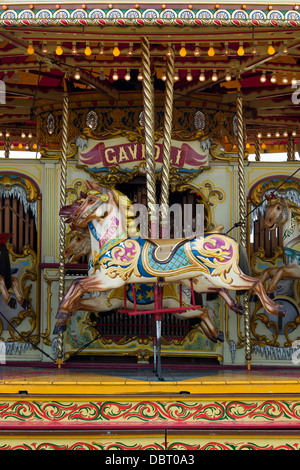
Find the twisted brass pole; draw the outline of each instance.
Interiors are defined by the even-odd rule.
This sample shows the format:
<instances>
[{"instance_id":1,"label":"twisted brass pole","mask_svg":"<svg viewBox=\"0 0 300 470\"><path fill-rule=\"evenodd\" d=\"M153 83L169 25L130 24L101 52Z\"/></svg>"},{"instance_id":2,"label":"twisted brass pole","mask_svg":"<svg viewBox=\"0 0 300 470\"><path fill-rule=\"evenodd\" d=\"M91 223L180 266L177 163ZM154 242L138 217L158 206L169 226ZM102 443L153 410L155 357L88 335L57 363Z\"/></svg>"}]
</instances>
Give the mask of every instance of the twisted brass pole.
<instances>
[{"instance_id":1,"label":"twisted brass pole","mask_svg":"<svg viewBox=\"0 0 300 470\"><path fill-rule=\"evenodd\" d=\"M255 133L255 159L256 161L260 161L260 143L257 133Z\"/></svg>"},{"instance_id":2,"label":"twisted brass pole","mask_svg":"<svg viewBox=\"0 0 300 470\"><path fill-rule=\"evenodd\" d=\"M10 152L10 141L9 137L5 135L4 146L4 154L5 158L9 158Z\"/></svg>"},{"instance_id":3,"label":"twisted brass pole","mask_svg":"<svg viewBox=\"0 0 300 470\"><path fill-rule=\"evenodd\" d=\"M288 135L287 146L287 160L290 161L294 161L295 159L295 155L294 140L291 134Z\"/></svg>"},{"instance_id":4,"label":"twisted brass pole","mask_svg":"<svg viewBox=\"0 0 300 470\"><path fill-rule=\"evenodd\" d=\"M237 112L237 127L238 149L238 170L239 192L239 213L241 223L240 230L240 243L246 251L247 245L246 218L246 205L245 182L244 159L244 135L243 114L243 110L241 92L238 91L236 104ZM244 316L245 338L245 353L248 369L250 369L251 355L250 326L250 311L248 294L243 295Z\"/></svg>"},{"instance_id":5,"label":"twisted brass pole","mask_svg":"<svg viewBox=\"0 0 300 470\"><path fill-rule=\"evenodd\" d=\"M156 196L155 153L155 139L154 132L155 134L154 119L154 89L151 74L150 49L149 41L147 37L143 37L141 50L143 82L143 97L144 115L145 137L145 147L146 169L146 185L148 209L150 211L151 225L151 236L155 238L156 228L156 220L155 216L156 210Z\"/></svg>"},{"instance_id":6,"label":"twisted brass pole","mask_svg":"<svg viewBox=\"0 0 300 470\"><path fill-rule=\"evenodd\" d=\"M163 145L162 167L161 180L161 199L162 221L162 237L165 238L165 225L167 222L169 199L169 184L170 162L171 139L172 135L173 104L174 73L174 53L173 49L170 49L170 53L167 57L166 74L165 102L164 113L164 122Z\"/></svg>"},{"instance_id":7,"label":"twisted brass pole","mask_svg":"<svg viewBox=\"0 0 300 470\"><path fill-rule=\"evenodd\" d=\"M61 169L60 192L60 207L63 207L66 203L66 187L67 165L67 152L68 130L68 96L67 92L64 92L62 106L62 131L61 154ZM58 304L62 301L64 295L65 285L65 266L64 259L62 255L63 251L65 248L65 226L64 217L60 217L59 226L59 246L60 250L59 267L59 287ZM57 340L57 362L59 369L63 361L63 333L59 332Z\"/></svg>"}]
</instances>

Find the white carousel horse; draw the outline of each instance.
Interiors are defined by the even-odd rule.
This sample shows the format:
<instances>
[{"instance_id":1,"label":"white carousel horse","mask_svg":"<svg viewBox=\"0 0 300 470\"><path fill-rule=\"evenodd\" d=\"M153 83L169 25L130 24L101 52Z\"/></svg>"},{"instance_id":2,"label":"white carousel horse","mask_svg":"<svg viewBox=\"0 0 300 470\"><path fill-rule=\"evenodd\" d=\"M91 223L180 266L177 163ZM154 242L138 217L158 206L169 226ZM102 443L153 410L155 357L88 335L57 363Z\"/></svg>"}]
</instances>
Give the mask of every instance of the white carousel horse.
<instances>
[{"instance_id":1,"label":"white carousel horse","mask_svg":"<svg viewBox=\"0 0 300 470\"><path fill-rule=\"evenodd\" d=\"M122 287L111 291L101 292L101 295L92 295L88 298L81 298L78 306L78 310L93 312L106 312L114 310L118 310L124 307L124 291ZM72 263L76 262L79 258L85 255L90 255L91 251L91 243L89 231L83 231L75 230L69 234L69 241L63 253L64 260ZM224 336L222 332L217 329L211 320L208 310L205 307L200 309L183 311L179 313L172 312L172 316L179 319L199 318L200 325L205 335L211 340L215 342L224 340ZM175 309L181 306L191 306L191 297L189 289L182 289L180 298L179 286L175 284L164 286L163 299L163 307ZM152 285L145 285L150 288L145 292L141 284L136 286L136 306L137 310L148 310L153 309L154 305L153 300L154 295ZM129 309L134 310L134 303L132 289L129 284L126 294L126 304ZM88 269L89 275L94 274L94 267L90 256L89 258ZM236 303L230 298L236 309L240 314L241 306ZM61 322L59 322L60 329L62 327ZM147 301L147 297L151 299Z\"/></svg>"},{"instance_id":2,"label":"white carousel horse","mask_svg":"<svg viewBox=\"0 0 300 470\"><path fill-rule=\"evenodd\" d=\"M80 310L91 311L104 312L122 308L124 305L124 294L122 288L118 290L103 292L98 296L87 299L81 299L80 304ZM79 229L69 232L67 245L63 252L63 256L66 262L73 263L78 261L80 257L91 254L91 242L90 235L88 230L79 231ZM208 338L214 341L218 340L223 341L223 334L218 331L206 314L205 310L199 313L199 310L187 310L179 313L173 312L172 315L177 319L199 318L201 327ZM181 305L180 299L179 286L176 284L170 284L164 288L163 306L166 308L175 308ZM232 310L239 314L243 314L243 307L235 302L231 296L225 291L220 293ZM190 289L182 289L182 305L191 306L191 296ZM144 298L137 298L137 309L144 310L153 308L153 301L145 303ZM89 275L94 274L94 268L90 257L88 267ZM129 308L133 308L132 295L127 299Z\"/></svg>"},{"instance_id":3,"label":"white carousel horse","mask_svg":"<svg viewBox=\"0 0 300 470\"><path fill-rule=\"evenodd\" d=\"M283 225L283 243L284 265L279 267L265 269L260 278L261 282L264 283L272 278L267 290L268 293L274 293L279 281L289 279L300 279L300 209L298 205L286 198L279 197L272 193L271 197L267 196L268 201L266 211L264 224L267 229L271 231L276 230L279 226Z\"/></svg>"},{"instance_id":4,"label":"white carousel horse","mask_svg":"<svg viewBox=\"0 0 300 470\"><path fill-rule=\"evenodd\" d=\"M189 287L192 279L196 292L210 292L216 289L239 290L251 289L261 300L265 308L270 314L283 315L285 309L268 297L260 281L244 274L239 267L239 245L231 238L221 233L209 233L200 237L171 240L160 239L156 240L140 238L134 222L134 216L130 208L130 202L121 192L103 187L95 183L86 182L88 190L79 200L68 206L63 207L60 211L60 215L66 217L64 221L82 229L88 228L91 235L91 250L93 265L99 268L93 275L73 281L69 289L59 305L54 333L56 334L64 328L69 319L78 309L82 295L88 292L106 291L123 287L127 284L144 283L181 283Z\"/></svg>"}]
</instances>

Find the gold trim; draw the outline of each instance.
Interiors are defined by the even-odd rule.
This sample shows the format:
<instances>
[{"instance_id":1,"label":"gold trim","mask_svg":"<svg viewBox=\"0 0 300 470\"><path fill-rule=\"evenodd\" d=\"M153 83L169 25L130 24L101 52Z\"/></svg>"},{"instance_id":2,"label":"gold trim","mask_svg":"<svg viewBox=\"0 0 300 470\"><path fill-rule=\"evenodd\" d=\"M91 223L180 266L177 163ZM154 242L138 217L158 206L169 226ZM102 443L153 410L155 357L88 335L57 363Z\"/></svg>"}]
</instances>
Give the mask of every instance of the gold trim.
<instances>
[{"instance_id":1,"label":"gold trim","mask_svg":"<svg viewBox=\"0 0 300 470\"><path fill-rule=\"evenodd\" d=\"M35 202L38 197L38 193L36 188L34 184L24 176L20 177L19 176L15 177L11 177L13 176L6 174L2 174L4 175L0 175L0 183L4 188L6 190L11 190L12 186L18 185L22 187L25 191L26 193L26 197L29 202Z\"/></svg>"}]
</instances>

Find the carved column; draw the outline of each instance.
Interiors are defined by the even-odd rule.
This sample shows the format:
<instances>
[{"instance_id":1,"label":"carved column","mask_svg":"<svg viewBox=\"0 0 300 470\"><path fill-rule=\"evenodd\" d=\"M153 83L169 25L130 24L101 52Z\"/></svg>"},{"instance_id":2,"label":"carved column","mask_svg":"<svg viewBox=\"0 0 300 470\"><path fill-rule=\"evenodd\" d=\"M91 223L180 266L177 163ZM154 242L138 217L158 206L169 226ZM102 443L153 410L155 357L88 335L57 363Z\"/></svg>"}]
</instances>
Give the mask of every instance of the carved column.
<instances>
[{"instance_id":1,"label":"carved column","mask_svg":"<svg viewBox=\"0 0 300 470\"><path fill-rule=\"evenodd\" d=\"M295 146L293 137L290 133L288 136L287 145L287 160L290 161L294 161L295 159Z\"/></svg>"},{"instance_id":2,"label":"carved column","mask_svg":"<svg viewBox=\"0 0 300 470\"><path fill-rule=\"evenodd\" d=\"M67 164L67 152L68 130L68 93L64 91L62 107L62 132L61 155L61 168L60 191L60 207L63 207L66 203L66 186ZM59 246L60 250L59 271L59 289L58 304L62 301L64 295L65 285L65 266L64 259L62 255L63 251L65 248L65 226L64 217L60 217L59 226ZM61 331L58 336L57 351L57 362L59 369L63 361L63 334Z\"/></svg>"},{"instance_id":3,"label":"carved column","mask_svg":"<svg viewBox=\"0 0 300 470\"><path fill-rule=\"evenodd\" d=\"M254 140L255 146L255 159L256 161L260 161L260 141L258 137L258 133L256 131L254 139L256 140Z\"/></svg>"},{"instance_id":4,"label":"carved column","mask_svg":"<svg viewBox=\"0 0 300 470\"><path fill-rule=\"evenodd\" d=\"M165 102L164 113L164 123L163 146L162 168L161 183L161 199L162 221L162 238L165 238L165 227L168 222L169 202L169 184L170 162L170 156L172 132L173 108L174 71L174 51L171 49L167 59L166 74Z\"/></svg>"},{"instance_id":5,"label":"carved column","mask_svg":"<svg viewBox=\"0 0 300 470\"><path fill-rule=\"evenodd\" d=\"M246 215L246 205L245 182L244 159L244 133L243 110L241 93L239 89L237 96L237 100L236 104L237 110L237 127L238 149L238 170L239 192L239 201L240 231L240 242L245 251L247 248ZM250 330L250 311L248 294L243 295L244 314L245 336L245 353L248 369L250 369L251 353Z\"/></svg>"},{"instance_id":6,"label":"carved column","mask_svg":"<svg viewBox=\"0 0 300 470\"><path fill-rule=\"evenodd\" d=\"M150 211L151 221L151 237L155 237L156 229L156 220L155 216L156 210L156 185L155 162L155 139L154 134L155 130L154 123L154 89L151 74L150 47L148 37L143 37L142 42L141 54L142 58L143 88L144 121L145 131L145 146L146 168L146 185L148 210Z\"/></svg>"}]
</instances>

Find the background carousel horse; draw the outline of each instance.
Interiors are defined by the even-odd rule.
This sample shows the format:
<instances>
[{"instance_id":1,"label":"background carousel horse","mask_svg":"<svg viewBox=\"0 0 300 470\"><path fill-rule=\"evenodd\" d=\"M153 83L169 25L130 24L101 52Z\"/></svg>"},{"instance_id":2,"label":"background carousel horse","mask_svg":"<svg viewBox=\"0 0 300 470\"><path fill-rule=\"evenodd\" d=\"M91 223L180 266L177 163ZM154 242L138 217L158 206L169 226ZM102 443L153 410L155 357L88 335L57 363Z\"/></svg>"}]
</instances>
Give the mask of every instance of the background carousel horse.
<instances>
[{"instance_id":1,"label":"background carousel horse","mask_svg":"<svg viewBox=\"0 0 300 470\"><path fill-rule=\"evenodd\" d=\"M7 241L11 238L12 234L5 233L0 235L0 292L6 304L11 308L16 309L17 302L25 309L29 308L29 304L28 300L24 298L19 288L18 279L12 274L16 273L11 268L10 264L9 255L6 245ZM9 292L10 289L12 289L16 297L16 299L12 297Z\"/></svg>"},{"instance_id":2,"label":"background carousel horse","mask_svg":"<svg viewBox=\"0 0 300 470\"><path fill-rule=\"evenodd\" d=\"M154 240L140 238L135 223L130 201L120 192L102 187L86 181L88 192L80 200L60 209L60 215L66 217L65 221L83 229L88 228L91 235L91 249L93 265L100 268L94 275L73 281L69 289L60 303L56 317L58 320L55 326L54 334L65 328L66 321L78 310L83 293L98 291L105 291L122 287L126 284L139 283L180 283L189 286L192 279L196 291L200 293L217 289L242 290L249 289L258 295L269 314L284 315L283 307L274 303L267 295L260 281L243 273L239 266L239 246L233 239L223 234L206 234L202 237L186 238L175 240Z\"/></svg>"},{"instance_id":3,"label":"background carousel horse","mask_svg":"<svg viewBox=\"0 0 300 470\"><path fill-rule=\"evenodd\" d=\"M300 209L298 205L286 198L279 197L272 193L271 196L266 196L268 201L266 209L264 225L268 230L272 231L276 230L279 226L283 225L283 243L284 265L279 267L265 269L259 279L264 283L270 279L272 279L267 289L267 293L273 293L281 280L292 279L300 279Z\"/></svg>"},{"instance_id":4,"label":"background carousel horse","mask_svg":"<svg viewBox=\"0 0 300 470\"><path fill-rule=\"evenodd\" d=\"M81 299L80 304L80 310L91 311L104 312L122 308L124 304L124 296L122 288L121 290L102 292L100 296L93 297L89 299ZM64 260L72 263L77 262L82 256L89 255L91 251L91 244L90 235L88 230L83 231L73 230L68 235L68 242L63 254ZM179 313L171 313L175 318L184 319L199 318L201 327L208 338L214 341L218 340L223 341L223 334L218 331L207 316L197 310L189 310ZM180 306L180 299L179 286L170 284L164 288L164 299L163 306L166 308L175 308ZM226 291L221 293L231 309L237 313L242 314L243 310L242 305L236 303ZM191 306L191 293L189 288L182 289L182 299L183 305ZM145 299L137 299L137 308L141 310L153 308L153 301L145 303ZM94 274L94 268L89 258L89 275ZM129 305L133 308L133 304L132 295L126 297ZM129 284L127 293L131 294L131 288Z\"/></svg>"}]
</instances>

